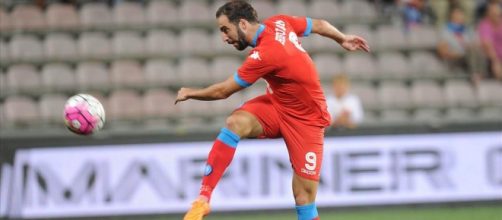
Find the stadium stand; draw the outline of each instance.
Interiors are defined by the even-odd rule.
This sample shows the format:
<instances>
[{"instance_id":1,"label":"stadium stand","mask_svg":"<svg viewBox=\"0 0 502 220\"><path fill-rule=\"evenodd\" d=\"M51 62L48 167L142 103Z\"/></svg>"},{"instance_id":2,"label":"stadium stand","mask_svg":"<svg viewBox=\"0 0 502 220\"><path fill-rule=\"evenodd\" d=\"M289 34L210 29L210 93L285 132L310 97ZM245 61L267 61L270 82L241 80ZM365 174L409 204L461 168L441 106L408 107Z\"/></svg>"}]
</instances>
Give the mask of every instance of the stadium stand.
<instances>
[{"instance_id":1,"label":"stadium stand","mask_svg":"<svg viewBox=\"0 0 502 220\"><path fill-rule=\"evenodd\" d=\"M55 29L70 29L78 27L80 22L78 14L74 6L69 4L52 4L48 6L46 13L47 22L48 28Z\"/></svg>"},{"instance_id":2,"label":"stadium stand","mask_svg":"<svg viewBox=\"0 0 502 220\"><path fill-rule=\"evenodd\" d=\"M185 126L184 122L208 123L209 117L213 117L212 123L223 123L221 116L225 115L251 97L265 92L265 85L260 83L227 100L212 103L192 102L179 106L172 105L176 90L182 86L204 86L225 79L233 74L245 55L224 44L214 23L214 11L223 1L167 1L152 0L141 2L119 1L115 4L93 1L82 1L75 5L52 2L45 8L25 3L13 4L0 8L0 77L1 85L0 104L3 110L2 126L14 131L43 124L57 125L61 123L56 113L63 99L79 92L89 92L97 95L102 102L106 103L110 121L140 121L153 118L177 119L163 121L170 127L182 127L189 132L195 125ZM333 75L337 73L347 73L353 81L353 90L362 100L367 113L362 126L378 126L404 124L414 121L416 125L501 121L501 82L485 80L477 84L470 83L468 75L451 72L434 52L439 32L430 24L405 32L400 25L382 18L368 1L355 0L347 1L291 1L253 0L253 4L262 18L278 13L284 13L324 18L333 22L344 31L364 36L372 46L372 54L346 54L341 47L319 36L312 36L302 39L302 43L316 64L323 84L329 84Z\"/></svg>"}]
</instances>

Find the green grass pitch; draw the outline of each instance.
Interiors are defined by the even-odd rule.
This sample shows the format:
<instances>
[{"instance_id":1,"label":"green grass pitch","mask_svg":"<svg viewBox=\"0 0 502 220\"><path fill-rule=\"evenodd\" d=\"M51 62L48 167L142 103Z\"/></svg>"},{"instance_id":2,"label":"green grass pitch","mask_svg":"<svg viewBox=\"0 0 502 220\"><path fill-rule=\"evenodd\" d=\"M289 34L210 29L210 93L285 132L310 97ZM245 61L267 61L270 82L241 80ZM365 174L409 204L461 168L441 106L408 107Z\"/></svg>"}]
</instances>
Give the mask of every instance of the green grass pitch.
<instances>
[{"instance_id":1,"label":"green grass pitch","mask_svg":"<svg viewBox=\"0 0 502 220\"><path fill-rule=\"evenodd\" d=\"M333 209L319 209L321 220L502 220L502 201L490 203L478 204L435 205L415 206L385 207L371 208L353 208L345 209L341 208ZM271 211L258 211L242 213L212 213L204 220L296 220L297 218L294 210ZM160 220L178 220L182 219L182 215L174 215L166 216L159 215L155 216L145 216L106 218L109 219Z\"/></svg>"}]
</instances>

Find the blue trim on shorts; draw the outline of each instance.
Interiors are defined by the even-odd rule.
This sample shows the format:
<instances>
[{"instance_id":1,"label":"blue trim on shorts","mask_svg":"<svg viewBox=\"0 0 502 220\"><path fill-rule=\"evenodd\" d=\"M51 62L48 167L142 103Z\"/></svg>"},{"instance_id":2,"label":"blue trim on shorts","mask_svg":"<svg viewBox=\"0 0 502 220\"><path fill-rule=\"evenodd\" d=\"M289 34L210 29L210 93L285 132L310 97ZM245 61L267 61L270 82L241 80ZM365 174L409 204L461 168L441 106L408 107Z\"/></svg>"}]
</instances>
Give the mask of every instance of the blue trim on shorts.
<instances>
[{"instance_id":1,"label":"blue trim on shorts","mask_svg":"<svg viewBox=\"0 0 502 220\"><path fill-rule=\"evenodd\" d=\"M310 35L312 31L312 25L313 27L312 20L310 17L306 17L307 26L303 34L304 37L306 37Z\"/></svg>"},{"instance_id":2,"label":"blue trim on shorts","mask_svg":"<svg viewBox=\"0 0 502 220\"><path fill-rule=\"evenodd\" d=\"M230 130L226 128L222 128L219 135L218 135L217 139L221 141L227 145L233 148L236 148L239 141L240 141L240 137L236 134Z\"/></svg>"},{"instance_id":3,"label":"blue trim on shorts","mask_svg":"<svg viewBox=\"0 0 502 220\"><path fill-rule=\"evenodd\" d=\"M234 80L242 87L246 88L250 86L252 84L250 83L249 83L240 78L237 72L235 72L234 75Z\"/></svg>"},{"instance_id":4,"label":"blue trim on shorts","mask_svg":"<svg viewBox=\"0 0 502 220\"><path fill-rule=\"evenodd\" d=\"M313 203L305 205L301 206L296 206L297 216L298 216L298 220L311 220L317 217L318 217L318 212L315 203Z\"/></svg>"}]
</instances>

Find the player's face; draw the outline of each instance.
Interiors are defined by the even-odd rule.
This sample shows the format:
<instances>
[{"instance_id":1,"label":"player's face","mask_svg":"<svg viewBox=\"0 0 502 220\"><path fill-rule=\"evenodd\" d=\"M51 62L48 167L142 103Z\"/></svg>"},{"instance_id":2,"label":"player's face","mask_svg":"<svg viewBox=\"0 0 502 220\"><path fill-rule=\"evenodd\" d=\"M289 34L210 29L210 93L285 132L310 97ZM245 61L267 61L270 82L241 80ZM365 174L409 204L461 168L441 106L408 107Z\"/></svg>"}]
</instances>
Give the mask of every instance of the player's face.
<instances>
[{"instance_id":1,"label":"player's face","mask_svg":"<svg viewBox=\"0 0 502 220\"><path fill-rule=\"evenodd\" d=\"M221 36L223 41L229 44L232 44L237 50L241 51L248 47L250 45L246 42L245 38L245 34L238 25L231 23L226 15L223 15L217 18Z\"/></svg>"}]
</instances>

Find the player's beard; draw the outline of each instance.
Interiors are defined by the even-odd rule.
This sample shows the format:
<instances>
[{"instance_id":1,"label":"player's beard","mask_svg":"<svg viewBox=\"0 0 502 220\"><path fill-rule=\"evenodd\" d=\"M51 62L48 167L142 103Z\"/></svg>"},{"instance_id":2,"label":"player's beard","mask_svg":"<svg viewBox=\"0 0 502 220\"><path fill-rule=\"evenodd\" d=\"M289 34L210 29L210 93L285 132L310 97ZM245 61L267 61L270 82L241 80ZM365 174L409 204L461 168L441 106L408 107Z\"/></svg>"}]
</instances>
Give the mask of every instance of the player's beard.
<instances>
[{"instance_id":1,"label":"player's beard","mask_svg":"<svg viewBox=\"0 0 502 220\"><path fill-rule=\"evenodd\" d=\"M240 51L244 50L245 49L249 46L249 44L245 39L245 35L243 31L238 27L237 28L237 35L238 33L237 46L235 48Z\"/></svg>"}]
</instances>

